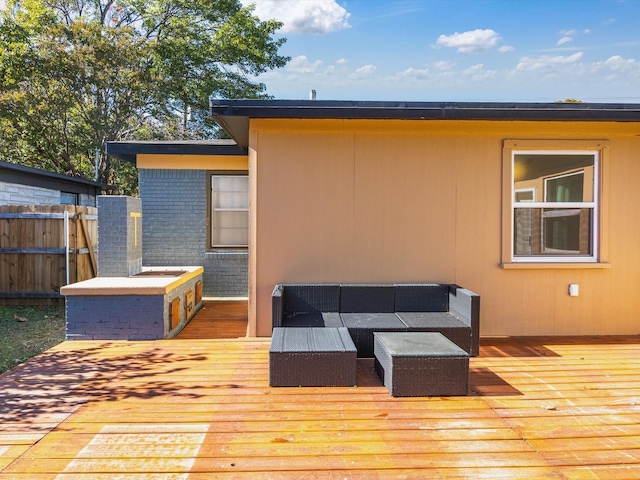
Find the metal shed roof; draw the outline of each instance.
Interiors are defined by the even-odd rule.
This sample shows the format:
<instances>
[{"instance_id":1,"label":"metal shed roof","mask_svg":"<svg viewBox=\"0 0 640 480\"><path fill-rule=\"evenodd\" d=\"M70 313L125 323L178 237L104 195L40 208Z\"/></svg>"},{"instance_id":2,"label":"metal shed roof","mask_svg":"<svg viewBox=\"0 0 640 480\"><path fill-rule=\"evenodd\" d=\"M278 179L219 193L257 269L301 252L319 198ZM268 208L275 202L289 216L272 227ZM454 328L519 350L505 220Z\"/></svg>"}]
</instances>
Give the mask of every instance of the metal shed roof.
<instances>
[{"instance_id":1,"label":"metal shed roof","mask_svg":"<svg viewBox=\"0 0 640 480\"><path fill-rule=\"evenodd\" d=\"M3 181L22 185L26 185L55 190L59 190L71 193L78 193L96 195L105 190L110 190L114 187L98 182L96 182L80 178L51 172L39 169L11 163L0 161L0 171Z\"/></svg>"}]
</instances>

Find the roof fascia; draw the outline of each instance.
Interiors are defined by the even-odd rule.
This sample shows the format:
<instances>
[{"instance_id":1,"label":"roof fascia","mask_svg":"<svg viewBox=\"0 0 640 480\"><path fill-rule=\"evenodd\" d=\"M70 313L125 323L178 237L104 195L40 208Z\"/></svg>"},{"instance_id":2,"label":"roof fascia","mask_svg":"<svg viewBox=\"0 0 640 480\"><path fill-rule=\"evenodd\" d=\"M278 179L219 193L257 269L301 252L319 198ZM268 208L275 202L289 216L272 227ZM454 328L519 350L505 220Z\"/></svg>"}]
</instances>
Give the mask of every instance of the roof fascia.
<instances>
[{"instance_id":1,"label":"roof fascia","mask_svg":"<svg viewBox=\"0 0 640 480\"><path fill-rule=\"evenodd\" d=\"M217 140L213 141L178 141L174 142L160 141L156 142L152 141L144 142L106 142L105 147L105 152L110 155L120 158L135 165L137 154L164 155L246 155L248 152L233 140Z\"/></svg>"},{"instance_id":2,"label":"roof fascia","mask_svg":"<svg viewBox=\"0 0 640 480\"><path fill-rule=\"evenodd\" d=\"M351 119L443 120L543 121L592 121L615 122L640 122L640 104L551 103L428 102L335 101L300 100L212 100L210 106L210 114L240 146L248 146L248 128L250 118Z\"/></svg>"}]
</instances>

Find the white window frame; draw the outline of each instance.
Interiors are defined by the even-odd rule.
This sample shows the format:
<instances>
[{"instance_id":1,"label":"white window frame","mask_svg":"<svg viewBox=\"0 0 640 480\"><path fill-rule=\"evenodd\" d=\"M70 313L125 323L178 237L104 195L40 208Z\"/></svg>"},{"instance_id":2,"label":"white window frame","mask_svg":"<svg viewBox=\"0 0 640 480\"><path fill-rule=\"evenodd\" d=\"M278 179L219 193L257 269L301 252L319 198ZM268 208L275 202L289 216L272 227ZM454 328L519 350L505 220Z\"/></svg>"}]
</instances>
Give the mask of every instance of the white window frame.
<instances>
[{"instance_id":1,"label":"white window frame","mask_svg":"<svg viewBox=\"0 0 640 480\"><path fill-rule=\"evenodd\" d=\"M572 150L566 149L540 150L514 149L511 151L510 166L511 176L510 180L511 202L510 213L511 217L510 226L510 255L512 263L599 263L600 211L600 172L601 156L599 150ZM594 159L593 192L593 202L550 202L546 201L536 202L515 202L515 188L514 163L516 155L593 155ZM587 255L582 254L560 255L556 253L547 255L542 254L532 255L515 255L514 242L515 244L514 232L515 212L516 208L537 209L564 209L568 210L590 208L591 212L591 229L590 236L591 253ZM546 185L547 179L544 180L545 190L542 198L546 200ZM540 234L544 236L543 228ZM544 245L544 237L541 244Z\"/></svg>"},{"instance_id":2,"label":"white window frame","mask_svg":"<svg viewBox=\"0 0 640 480\"><path fill-rule=\"evenodd\" d=\"M209 240L210 248L215 249L248 249L248 237L246 244L214 244L215 232L214 214L217 212L246 212L248 222L249 208L241 208L235 207L233 208L215 207L213 203L213 185L214 179L219 177L232 178L248 178L248 172L212 172L208 175L209 200L210 205L209 208Z\"/></svg>"}]
</instances>

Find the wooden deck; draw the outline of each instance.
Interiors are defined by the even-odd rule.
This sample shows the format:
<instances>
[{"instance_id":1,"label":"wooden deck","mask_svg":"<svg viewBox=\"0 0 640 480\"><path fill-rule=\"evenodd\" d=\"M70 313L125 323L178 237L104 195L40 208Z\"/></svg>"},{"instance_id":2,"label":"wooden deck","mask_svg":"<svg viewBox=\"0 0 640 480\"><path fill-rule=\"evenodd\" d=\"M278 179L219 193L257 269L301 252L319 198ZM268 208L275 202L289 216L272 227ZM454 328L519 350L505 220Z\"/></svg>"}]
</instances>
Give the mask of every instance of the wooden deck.
<instances>
[{"instance_id":1,"label":"wooden deck","mask_svg":"<svg viewBox=\"0 0 640 480\"><path fill-rule=\"evenodd\" d=\"M180 333L177 338L181 340L192 339L208 339L237 338L246 337L247 333L247 324L248 308L247 301L242 301L230 300L228 301L205 302L202 309L198 312L194 318Z\"/></svg>"},{"instance_id":2,"label":"wooden deck","mask_svg":"<svg viewBox=\"0 0 640 480\"><path fill-rule=\"evenodd\" d=\"M400 479L419 478L521 479L640 479L640 337L504 339L483 339L480 356L471 360L471 391L467 397L401 399L391 397L375 374L371 360L358 361L358 388L269 388L268 383L268 339L230 338L192 339L187 329L178 339L149 342L65 342L0 378L0 479L222 479Z\"/></svg>"}]
</instances>

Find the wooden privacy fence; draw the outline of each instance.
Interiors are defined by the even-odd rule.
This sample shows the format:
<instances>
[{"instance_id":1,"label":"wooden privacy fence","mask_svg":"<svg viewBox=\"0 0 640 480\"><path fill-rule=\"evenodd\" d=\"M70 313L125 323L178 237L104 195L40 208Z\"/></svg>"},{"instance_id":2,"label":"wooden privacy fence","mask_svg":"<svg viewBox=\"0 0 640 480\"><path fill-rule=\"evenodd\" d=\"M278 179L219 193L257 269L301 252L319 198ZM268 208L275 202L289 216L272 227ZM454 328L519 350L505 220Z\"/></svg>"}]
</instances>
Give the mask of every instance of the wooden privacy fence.
<instances>
[{"instance_id":1,"label":"wooden privacy fence","mask_svg":"<svg viewBox=\"0 0 640 480\"><path fill-rule=\"evenodd\" d=\"M71 205L38 205L34 206L14 205L0 206L0 305L19 304L55 304L63 301L59 291L61 286L92 278L97 275L97 210L93 207L83 207Z\"/></svg>"}]
</instances>

